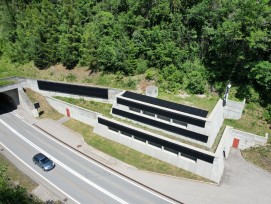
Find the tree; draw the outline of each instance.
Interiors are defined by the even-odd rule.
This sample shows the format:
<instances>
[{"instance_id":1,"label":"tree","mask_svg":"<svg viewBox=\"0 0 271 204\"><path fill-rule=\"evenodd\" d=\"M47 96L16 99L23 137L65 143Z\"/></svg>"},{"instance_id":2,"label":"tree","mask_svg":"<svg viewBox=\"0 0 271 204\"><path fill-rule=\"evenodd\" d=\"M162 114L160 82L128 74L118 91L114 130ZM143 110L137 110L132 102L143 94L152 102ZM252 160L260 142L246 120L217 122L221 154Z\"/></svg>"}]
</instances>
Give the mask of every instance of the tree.
<instances>
[{"instance_id":1,"label":"tree","mask_svg":"<svg viewBox=\"0 0 271 204\"><path fill-rule=\"evenodd\" d=\"M256 83L261 89L263 94L270 97L271 87L271 63L268 61L260 61L262 62L258 62L251 70L249 76L252 82Z\"/></svg>"},{"instance_id":2,"label":"tree","mask_svg":"<svg viewBox=\"0 0 271 204\"><path fill-rule=\"evenodd\" d=\"M60 62L69 69L74 68L78 63L81 55L80 54L81 33L82 31L80 24L80 15L78 15L79 10L76 6L77 4L72 0L64 0L63 3L62 7L60 7L60 16L62 20L62 22L59 29L60 29L61 34L59 36L59 44L58 46Z\"/></svg>"}]
</instances>

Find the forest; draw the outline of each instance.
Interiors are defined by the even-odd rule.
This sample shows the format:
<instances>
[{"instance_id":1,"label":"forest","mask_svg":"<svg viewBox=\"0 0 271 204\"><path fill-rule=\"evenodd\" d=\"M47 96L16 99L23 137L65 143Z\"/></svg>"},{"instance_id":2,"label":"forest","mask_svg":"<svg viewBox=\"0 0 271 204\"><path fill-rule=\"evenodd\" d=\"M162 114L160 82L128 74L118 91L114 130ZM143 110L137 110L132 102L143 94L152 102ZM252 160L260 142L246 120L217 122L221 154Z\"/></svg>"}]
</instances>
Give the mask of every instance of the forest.
<instances>
[{"instance_id":1,"label":"forest","mask_svg":"<svg viewBox=\"0 0 271 204\"><path fill-rule=\"evenodd\" d=\"M9 58L12 62L22 64L33 61L39 69L45 69L58 63L62 64L68 69L85 66L92 70L127 75L145 74L147 79L156 81L162 89L175 93L182 89L195 94L201 94L213 89L224 93L226 83L230 81L239 87L240 98L245 97L250 101L262 102L267 105L271 100L271 5L270 0L0 0L0 57Z\"/></svg>"}]
</instances>

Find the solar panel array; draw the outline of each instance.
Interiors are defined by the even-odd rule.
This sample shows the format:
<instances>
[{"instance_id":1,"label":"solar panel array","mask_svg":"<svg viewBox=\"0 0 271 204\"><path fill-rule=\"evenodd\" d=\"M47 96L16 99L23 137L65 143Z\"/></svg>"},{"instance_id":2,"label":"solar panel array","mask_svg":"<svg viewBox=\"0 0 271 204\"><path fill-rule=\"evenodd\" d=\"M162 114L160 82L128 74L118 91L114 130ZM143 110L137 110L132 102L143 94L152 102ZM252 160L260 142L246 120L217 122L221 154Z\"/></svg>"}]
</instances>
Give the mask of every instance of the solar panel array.
<instances>
[{"instance_id":1,"label":"solar panel array","mask_svg":"<svg viewBox=\"0 0 271 204\"><path fill-rule=\"evenodd\" d=\"M163 146L165 148L163 149L171 150L178 153L179 151L182 154L202 160L212 164L214 160L214 156L209 155L199 151L185 147L179 144L178 144L165 140L156 137L137 130L132 129L126 126L118 124L114 122L99 117L98 119L98 123L107 126L108 128L120 131L124 133L124 135L132 135L137 139L143 141L148 141L149 143L159 147Z\"/></svg>"},{"instance_id":2,"label":"solar panel array","mask_svg":"<svg viewBox=\"0 0 271 204\"><path fill-rule=\"evenodd\" d=\"M100 98L104 99L108 99L108 89L95 87L91 87L78 85L62 83L53 82L45 81L38 80L38 86L40 90L50 91L63 93L70 94L78 95L83 96Z\"/></svg>"},{"instance_id":3,"label":"solar panel array","mask_svg":"<svg viewBox=\"0 0 271 204\"><path fill-rule=\"evenodd\" d=\"M138 115L134 114L124 111L114 108L112 109L112 113L123 117L137 121L163 130L170 132L189 138L206 143L208 140L208 136L194 132L178 127L158 121Z\"/></svg>"},{"instance_id":4,"label":"solar panel array","mask_svg":"<svg viewBox=\"0 0 271 204\"><path fill-rule=\"evenodd\" d=\"M160 99L155 98L148 96L143 95L134 93L127 91L121 96L128 98L140 101L167 108L174 110L179 111L190 114L206 118L208 114L208 111L192 107L184 105L171 102Z\"/></svg>"},{"instance_id":5,"label":"solar panel array","mask_svg":"<svg viewBox=\"0 0 271 204\"><path fill-rule=\"evenodd\" d=\"M206 121L188 116L182 115L176 113L161 109L151 106L143 104L138 103L133 101L131 101L121 98L117 98L117 103L120 104L127 106L145 111L162 116L181 121L185 123L191 124L204 128L205 126Z\"/></svg>"}]
</instances>

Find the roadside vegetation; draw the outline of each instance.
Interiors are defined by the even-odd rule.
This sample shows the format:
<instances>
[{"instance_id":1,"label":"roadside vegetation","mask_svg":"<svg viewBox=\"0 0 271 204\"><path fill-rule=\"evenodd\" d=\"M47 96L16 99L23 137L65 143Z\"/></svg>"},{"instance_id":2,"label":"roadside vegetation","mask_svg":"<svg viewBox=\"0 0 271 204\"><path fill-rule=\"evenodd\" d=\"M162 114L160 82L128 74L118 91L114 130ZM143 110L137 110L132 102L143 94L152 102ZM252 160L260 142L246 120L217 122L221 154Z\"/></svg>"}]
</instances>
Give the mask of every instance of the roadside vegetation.
<instances>
[{"instance_id":1,"label":"roadside vegetation","mask_svg":"<svg viewBox=\"0 0 271 204\"><path fill-rule=\"evenodd\" d=\"M174 94L161 91L162 92L159 92L158 98L186 105L191 106L198 108L204 109L210 112L212 111L219 99L220 98L218 94L216 93L210 93L206 95L188 94L184 92L185 93Z\"/></svg>"},{"instance_id":2,"label":"roadside vegetation","mask_svg":"<svg viewBox=\"0 0 271 204\"><path fill-rule=\"evenodd\" d=\"M135 167L139 169L168 175L180 177L197 180L203 181L210 182L210 181L206 179L192 173L176 167L149 156L127 147L118 143L112 141L93 133L93 127L90 126L75 120L71 119L63 124L71 129L80 134L84 137L85 142L91 146L109 155Z\"/></svg>"},{"instance_id":3,"label":"roadside vegetation","mask_svg":"<svg viewBox=\"0 0 271 204\"><path fill-rule=\"evenodd\" d=\"M0 87L3 86L5 86L10 85L16 83L14 81L10 80L0 80Z\"/></svg>"},{"instance_id":4,"label":"roadside vegetation","mask_svg":"<svg viewBox=\"0 0 271 204\"><path fill-rule=\"evenodd\" d=\"M0 153L0 203L19 203L23 204L36 203L38 203L36 204L43 203L35 197L30 195L28 192L30 192L39 185L36 184L36 183L18 169L8 160Z\"/></svg>"},{"instance_id":5,"label":"roadside vegetation","mask_svg":"<svg viewBox=\"0 0 271 204\"><path fill-rule=\"evenodd\" d=\"M248 103L250 104L246 104L242 116L240 120L232 120L226 119L224 122L225 125L231 126L235 128L243 131L248 132L262 136L263 136L267 133L271 134L271 126L266 120L264 116L265 110L257 104L255 103ZM271 142L271 140L269 137L269 141Z\"/></svg>"},{"instance_id":6,"label":"roadside vegetation","mask_svg":"<svg viewBox=\"0 0 271 204\"><path fill-rule=\"evenodd\" d=\"M260 167L270 172L271 174L271 146L270 141L266 146L254 147L244 150L242 152L243 157L248 161L254 164L255 165Z\"/></svg>"},{"instance_id":7,"label":"roadside vegetation","mask_svg":"<svg viewBox=\"0 0 271 204\"><path fill-rule=\"evenodd\" d=\"M43 96L32 90L27 88L26 90L25 88L25 92L31 101L33 103L38 102L40 103L40 107L38 111L39 113L39 117L40 119L45 118L50 118L54 120L58 120L64 116L58 112L49 105L44 96Z\"/></svg>"}]
</instances>

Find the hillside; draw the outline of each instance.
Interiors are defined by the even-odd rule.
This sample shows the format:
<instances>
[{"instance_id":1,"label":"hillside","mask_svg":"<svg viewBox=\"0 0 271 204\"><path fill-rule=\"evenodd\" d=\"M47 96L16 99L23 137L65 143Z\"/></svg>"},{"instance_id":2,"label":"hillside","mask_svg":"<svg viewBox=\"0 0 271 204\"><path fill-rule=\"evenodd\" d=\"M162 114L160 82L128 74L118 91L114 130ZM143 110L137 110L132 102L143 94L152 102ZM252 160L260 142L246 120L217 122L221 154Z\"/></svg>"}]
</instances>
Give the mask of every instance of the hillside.
<instances>
[{"instance_id":1,"label":"hillside","mask_svg":"<svg viewBox=\"0 0 271 204\"><path fill-rule=\"evenodd\" d=\"M146 74L147 79L154 80L162 89L176 93L182 88L191 93L200 94L208 92L212 88L223 93L225 84L229 80L240 87L238 91L241 98L245 97L255 101L261 100L270 101L271 80L270 46L271 42L270 24L271 16L271 10L270 1L240 0L231 1L225 0L193 0L152 0L148 1L142 0L42 0L14 0L6 1L2 0L0 6L0 57L9 59L14 63L24 64L31 61L40 69L45 69L60 62L68 69L85 66L94 71L100 71L108 73L116 73L120 76L127 75Z\"/></svg>"}]
</instances>

